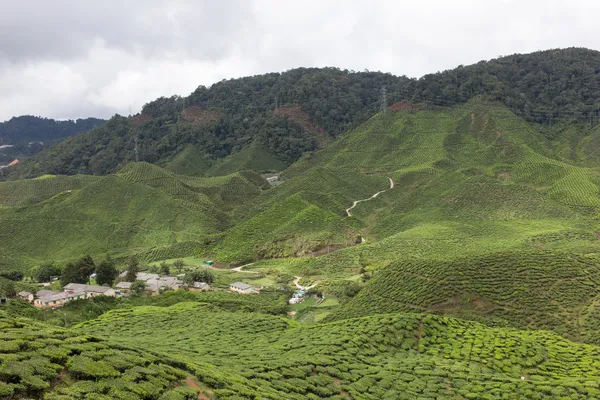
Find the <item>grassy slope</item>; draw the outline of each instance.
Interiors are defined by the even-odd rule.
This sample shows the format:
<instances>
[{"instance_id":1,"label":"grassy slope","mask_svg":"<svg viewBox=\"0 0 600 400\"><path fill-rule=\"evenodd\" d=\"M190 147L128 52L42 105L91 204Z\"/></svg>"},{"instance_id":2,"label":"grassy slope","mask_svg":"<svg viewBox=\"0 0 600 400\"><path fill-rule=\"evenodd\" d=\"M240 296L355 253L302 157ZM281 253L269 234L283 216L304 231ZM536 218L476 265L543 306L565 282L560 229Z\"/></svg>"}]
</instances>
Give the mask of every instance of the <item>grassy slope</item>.
<instances>
[{"instance_id":1,"label":"grassy slope","mask_svg":"<svg viewBox=\"0 0 600 400\"><path fill-rule=\"evenodd\" d=\"M188 145L169 162L166 166L167 169L176 174L194 176L202 176L210 169L211 165L210 161L205 158L205 155L192 145Z\"/></svg>"},{"instance_id":2,"label":"grassy slope","mask_svg":"<svg viewBox=\"0 0 600 400\"><path fill-rule=\"evenodd\" d=\"M251 170L261 172L275 172L280 171L288 165L279 159L274 155L265 150L265 146L255 140L249 145L237 152L232 154L225 159L217 161L206 173L209 176L221 176L244 170Z\"/></svg>"},{"instance_id":3,"label":"grassy slope","mask_svg":"<svg viewBox=\"0 0 600 400\"><path fill-rule=\"evenodd\" d=\"M291 240L311 243L304 248L322 248L328 244L344 247L355 243L358 236L367 237L367 245L345 249L319 259L305 260L304 264L322 274L353 274L359 269L358 260L363 253L371 259L386 262L394 259L418 257L449 258L506 248L521 249L539 247L598 250L598 244L593 235L597 226L592 210L600 203L600 183L595 170L573 166L544 155L553 153L551 143L504 107L477 99L466 105L452 109L390 112L377 116L321 151L306 156L281 174L287 181L238 210L239 222L216 248L216 256L233 261L260 257L265 246L275 255L297 255L287 243ZM313 218L315 240L311 240L292 219L308 207L315 207L322 215L326 210L335 224L322 224L328 218ZM388 187L387 176L394 179L395 187L371 201L359 204L353 211L352 219L345 217L344 211L354 200L366 198ZM577 239L538 243L537 237L556 234ZM276 226L285 226L285 234L276 232Z\"/></svg>"},{"instance_id":4,"label":"grassy slope","mask_svg":"<svg viewBox=\"0 0 600 400\"><path fill-rule=\"evenodd\" d=\"M84 254L101 255L107 252L144 252L145 258L170 254L163 248L175 248L173 257L195 252L193 243L227 228L230 222L229 212L236 204L259 193L264 182L251 173L239 174L216 178L200 178L182 177L150 164L141 163L129 165L117 174L100 178L86 179L75 177L8 183L17 186L21 183L29 191L37 194L30 198L43 201L24 207L13 206L0 209L0 219L5 228L0 233L1 261L11 267L28 268L32 263L50 260L61 260L78 257ZM64 180L72 185L65 187Z\"/></svg>"},{"instance_id":5,"label":"grassy slope","mask_svg":"<svg viewBox=\"0 0 600 400\"><path fill-rule=\"evenodd\" d=\"M147 307L124 311L114 311L82 325L77 329L87 334L109 337L123 344L149 347L190 362L201 360L250 379L265 390L277 390L282 398L296 399L315 398L393 399L436 398L482 399L519 398L586 398L600 394L596 380L600 363L600 350L594 346L573 343L545 331L521 331L504 328L491 328L477 323L430 315L410 314L392 314L348 320L320 325L304 326L279 317L250 313L229 313L198 308L197 304L185 303L167 309ZM193 334L202 330L202 335Z\"/></svg>"},{"instance_id":6,"label":"grassy slope","mask_svg":"<svg viewBox=\"0 0 600 400\"><path fill-rule=\"evenodd\" d=\"M401 261L393 263L376 274L359 294L336 314L333 319L392 312L411 311L440 313L521 328L548 329L575 340L597 342L597 321L589 313L589 309L595 302L598 295L600 264L597 257L546 251L528 252L502 252L481 256L472 256L449 261L425 260Z\"/></svg>"},{"instance_id":7,"label":"grassy slope","mask_svg":"<svg viewBox=\"0 0 600 400\"><path fill-rule=\"evenodd\" d=\"M232 370L225 370L213 364L207 364L203 360L187 361L140 346L129 346L87 335L22 318L13 318L0 311L0 337L2 341L0 348L0 397L9 399L26 398L43 398L48 400L107 399L139 400L146 399L171 400L188 400L200 398L240 399L250 394L267 399L278 399L281 394L271 388L264 388Z\"/></svg>"}]
</instances>

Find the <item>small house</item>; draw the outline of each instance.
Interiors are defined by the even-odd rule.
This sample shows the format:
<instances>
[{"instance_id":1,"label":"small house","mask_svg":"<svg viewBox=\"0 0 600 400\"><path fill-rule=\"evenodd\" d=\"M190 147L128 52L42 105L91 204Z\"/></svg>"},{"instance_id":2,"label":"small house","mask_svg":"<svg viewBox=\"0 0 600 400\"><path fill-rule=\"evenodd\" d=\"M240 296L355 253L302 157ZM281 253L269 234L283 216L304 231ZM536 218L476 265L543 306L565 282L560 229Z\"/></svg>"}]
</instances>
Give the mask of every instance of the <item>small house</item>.
<instances>
[{"instance_id":1,"label":"small house","mask_svg":"<svg viewBox=\"0 0 600 400\"><path fill-rule=\"evenodd\" d=\"M18 297L24 300L29 302L33 302L35 298L34 294L26 291L22 291L17 294Z\"/></svg>"},{"instance_id":2,"label":"small house","mask_svg":"<svg viewBox=\"0 0 600 400\"><path fill-rule=\"evenodd\" d=\"M67 303L68 298L68 294L64 292L55 292L46 290L38 291L38 297L38 298L34 300L34 306L42 308L53 307L59 307ZM43 292L41 296L39 294L41 292Z\"/></svg>"},{"instance_id":3,"label":"small house","mask_svg":"<svg viewBox=\"0 0 600 400\"><path fill-rule=\"evenodd\" d=\"M117 297L129 295L132 282L128 282L124 281L123 282L119 282L115 287L116 287L115 294Z\"/></svg>"},{"instance_id":4,"label":"small house","mask_svg":"<svg viewBox=\"0 0 600 400\"><path fill-rule=\"evenodd\" d=\"M142 272L138 272L136 275L136 280L147 282L148 280L155 279L157 280L161 277L157 274ZM118 276L121 278L125 278L127 274L127 272L123 272Z\"/></svg>"},{"instance_id":5,"label":"small house","mask_svg":"<svg viewBox=\"0 0 600 400\"><path fill-rule=\"evenodd\" d=\"M254 286L241 282L236 282L229 285L229 290L239 293L244 294L248 294L256 292L256 288Z\"/></svg>"},{"instance_id":6,"label":"small house","mask_svg":"<svg viewBox=\"0 0 600 400\"><path fill-rule=\"evenodd\" d=\"M202 282L194 282L192 286L189 289L189 291L194 292L199 292L206 291L210 290L210 285L206 283Z\"/></svg>"},{"instance_id":7,"label":"small house","mask_svg":"<svg viewBox=\"0 0 600 400\"><path fill-rule=\"evenodd\" d=\"M156 279L150 279L145 282L146 284L146 290L153 296L155 296L161 294L161 293L169 288L169 286L167 282L162 280Z\"/></svg>"},{"instance_id":8,"label":"small house","mask_svg":"<svg viewBox=\"0 0 600 400\"><path fill-rule=\"evenodd\" d=\"M94 285L81 284L77 283L71 283L62 288L66 291L82 291L86 294L87 298L98 297L96 296L102 295L110 297L115 297L116 294L114 289L110 287L106 286Z\"/></svg>"}]
</instances>

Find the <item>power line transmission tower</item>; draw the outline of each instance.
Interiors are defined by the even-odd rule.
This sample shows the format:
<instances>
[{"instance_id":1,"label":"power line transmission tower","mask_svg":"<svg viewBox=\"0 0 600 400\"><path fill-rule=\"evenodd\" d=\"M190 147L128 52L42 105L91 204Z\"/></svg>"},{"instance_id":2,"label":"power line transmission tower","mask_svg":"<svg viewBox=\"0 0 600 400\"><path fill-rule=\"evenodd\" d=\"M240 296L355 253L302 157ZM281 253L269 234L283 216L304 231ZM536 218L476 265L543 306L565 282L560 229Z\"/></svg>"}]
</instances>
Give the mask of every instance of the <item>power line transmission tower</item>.
<instances>
[{"instance_id":1,"label":"power line transmission tower","mask_svg":"<svg viewBox=\"0 0 600 400\"><path fill-rule=\"evenodd\" d=\"M387 89L384 85L384 87L382 87L380 91L381 95L380 111L384 113L387 109Z\"/></svg>"}]
</instances>

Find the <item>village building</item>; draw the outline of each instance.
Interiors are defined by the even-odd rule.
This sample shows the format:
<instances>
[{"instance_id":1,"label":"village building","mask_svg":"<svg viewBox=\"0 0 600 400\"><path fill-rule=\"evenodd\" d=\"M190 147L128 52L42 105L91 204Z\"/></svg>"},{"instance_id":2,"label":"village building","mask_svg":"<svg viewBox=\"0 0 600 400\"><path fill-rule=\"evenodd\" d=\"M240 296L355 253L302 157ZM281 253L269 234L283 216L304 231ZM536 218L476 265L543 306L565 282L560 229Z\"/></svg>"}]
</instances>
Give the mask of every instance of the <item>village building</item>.
<instances>
[{"instance_id":1,"label":"village building","mask_svg":"<svg viewBox=\"0 0 600 400\"><path fill-rule=\"evenodd\" d=\"M136 280L143 281L145 282L152 279L158 280L161 277L158 274L142 272L138 272L136 275ZM123 272L118 276L121 278L125 278L127 274L127 272Z\"/></svg>"},{"instance_id":2,"label":"village building","mask_svg":"<svg viewBox=\"0 0 600 400\"><path fill-rule=\"evenodd\" d=\"M116 294L114 289L110 287L106 286L94 285L81 284L77 283L71 283L62 288L66 291L83 291L87 296L89 298L95 297L101 295L112 297L115 297Z\"/></svg>"},{"instance_id":3,"label":"village building","mask_svg":"<svg viewBox=\"0 0 600 400\"><path fill-rule=\"evenodd\" d=\"M124 282L120 282L114 287L116 288L115 293L117 297L122 296L128 296L130 293L130 291L132 283L130 282L122 281Z\"/></svg>"},{"instance_id":4,"label":"village building","mask_svg":"<svg viewBox=\"0 0 600 400\"><path fill-rule=\"evenodd\" d=\"M242 294L246 294L255 293L257 292L257 290L254 286L241 282L236 282L229 285L229 290Z\"/></svg>"},{"instance_id":5,"label":"village building","mask_svg":"<svg viewBox=\"0 0 600 400\"><path fill-rule=\"evenodd\" d=\"M198 292L207 291L211 289L210 285L206 283L202 282L194 282L192 286L190 288L189 286L189 291L194 292Z\"/></svg>"},{"instance_id":6,"label":"village building","mask_svg":"<svg viewBox=\"0 0 600 400\"><path fill-rule=\"evenodd\" d=\"M37 293L37 297L34 301L34 306L42 308L53 307L59 307L67 303L68 294L64 292L56 292L48 290L42 290Z\"/></svg>"},{"instance_id":7,"label":"village building","mask_svg":"<svg viewBox=\"0 0 600 400\"><path fill-rule=\"evenodd\" d=\"M35 295L32 293L26 291L22 291L17 294L18 297L24 300L29 302L33 302L35 298Z\"/></svg>"}]
</instances>

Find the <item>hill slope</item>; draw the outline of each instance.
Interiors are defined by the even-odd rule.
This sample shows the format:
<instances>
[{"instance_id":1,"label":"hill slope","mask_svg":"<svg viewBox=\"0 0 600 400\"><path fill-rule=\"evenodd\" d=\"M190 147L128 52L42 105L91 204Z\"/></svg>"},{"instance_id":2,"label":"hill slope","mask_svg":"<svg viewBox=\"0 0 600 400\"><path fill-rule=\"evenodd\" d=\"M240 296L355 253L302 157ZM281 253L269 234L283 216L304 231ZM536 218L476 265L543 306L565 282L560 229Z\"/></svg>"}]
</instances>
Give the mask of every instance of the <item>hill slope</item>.
<instances>
[{"instance_id":1,"label":"hill slope","mask_svg":"<svg viewBox=\"0 0 600 400\"><path fill-rule=\"evenodd\" d=\"M360 243L366 237L370 244L349 248L323 258L322 263L316 260L306 261L314 266L321 263L330 273L341 263L348 272L359 269L359 254L366 253L370 259L387 260L397 258L458 256L470 252L493 251L494 247L531 248L535 246L569 246L569 235L576 239L573 245L598 249L593 211L600 202L600 182L594 169L577 167L548 157L549 141L504 107L480 98L459 107L390 112L379 115L340 138L323 150L307 155L282 173L285 182L256 198L237 211L239 221L215 248L216 256L230 260L259 258L273 254L295 255L289 248L289 241L312 242L302 250L305 254L328 245L343 247ZM315 227L312 231L318 239L310 241L294 218L308 206L327 214L303 219L304 223ZM393 180L394 188L356 206L349 218L345 211L356 200L370 198L373 194L389 188L389 179ZM567 240L541 244L537 238L558 232ZM279 234L268 223L283 227ZM337 221L323 228L323 221Z\"/></svg>"},{"instance_id":2,"label":"hill slope","mask_svg":"<svg viewBox=\"0 0 600 400\"><path fill-rule=\"evenodd\" d=\"M151 164L140 163L129 165L117 174L103 177L49 177L45 179L0 183L0 191L24 193L16 199L6 198L4 204L11 207L0 208L0 219L4 228L0 233L1 262L5 268L9 267L29 268L31 263L75 258L87 253L98 255L108 252L115 254L148 251L152 254L168 256L188 255L203 237L223 231L230 225L229 213L240 201L258 195L266 183L260 177L250 173L237 174L216 178L201 178L181 177Z\"/></svg>"},{"instance_id":3,"label":"hill slope","mask_svg":"<svg viewBox=\"0 0 600 400\"><path fill-rule=\"evenodd\" d=\"M138 137L141 160L165 164L192 143L201 150L207 158L219 159L240 151L259 137L266 145L266 150L289 165L304 153L321 147L335 137L366 120L379 109L381 87L386 86L390 103L408 99L415 104L453 106L466 103L474 96L487 95L531 123L548 138L556 139L555 148L557 155L571 161L578 159L566 150L571 139L584 142L598 122L597 99L600 95L600 52L585 49L569 48L525 54L517 54L425 76L417 80L380 73L343 71L335 68L313 69L300 68L284 72L224 81L207 88L202 86L187 97L160 98L145 105L140 115L129 119L116 116L106 126L47 151L11 172L15 177L32 177L44 174L104 174L116 172L127 162L135 159L134 137Z\"/></svg>"},{"instance_id":4,"label":"hill slope","mask_svg":"<svg viewBox=\"0 0 600 400\"><path fill-rule=\"evenodd\" d=\"M490 328L476 323L429 315L409 314L393 314L355 319L308 327L278 317L252 313L233 313L199 308L195 303L183 303L167 309L152 307L123 311L112 311L96 320L85 323L77 329L85 333L106 337L127 345L147 346L191 362L201 360L253 380L265 390L276 390L281 398L297 399L314 398L394 399L445 398L499 399L508 397L529 398L572 396L593 397L600 393L594 385L600 353L597 347L569 342L549 332ZM201 330L203 335L192 334Z\"/></svg>"}]
</instances>

